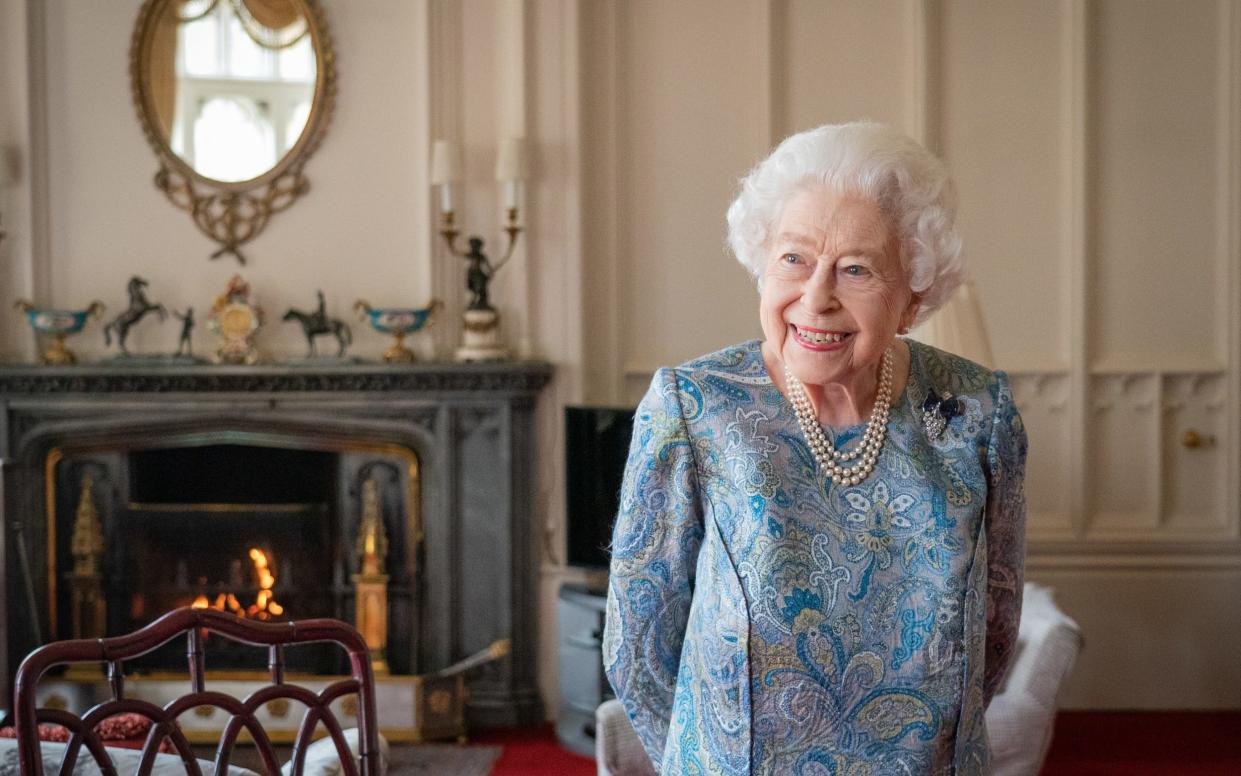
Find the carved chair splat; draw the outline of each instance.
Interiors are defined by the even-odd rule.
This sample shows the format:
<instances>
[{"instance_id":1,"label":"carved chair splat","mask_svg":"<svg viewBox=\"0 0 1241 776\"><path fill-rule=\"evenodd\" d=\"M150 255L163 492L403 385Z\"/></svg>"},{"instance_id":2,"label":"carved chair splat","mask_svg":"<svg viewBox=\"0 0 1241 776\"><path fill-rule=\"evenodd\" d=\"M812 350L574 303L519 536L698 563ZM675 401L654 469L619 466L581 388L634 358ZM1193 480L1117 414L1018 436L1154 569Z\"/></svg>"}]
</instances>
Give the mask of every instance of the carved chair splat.
<instances>
[{"instance_id":1,"label":"carved chair splat","mask_svg":"<svg viewBox=\"0 0 1241 776\"><path fill-rule=\"evenodd\" d=\"M36 649L22 662L15 680L15 720L21 773L43 776L38 723L62 724L71 734L59 772L63 776L71 775L83 746L105 776L116 776L116 770L95 728L102 721L119 713L134 712L153 721L143 746L137 776L149 776L161 743L168 738L189 775L202 776L191 746L176 722L181 714L203 705L221 708L231 716L221 736L215 755L215 773L226 773L236 740L243 729L249 732L267 774L280 774L280 764L257 712L273 699L285 699L303 704L307 708L293 744L293 775L303 774L307 749L317 726L322 723L333 742L347 776L376 776L379 772L378 722L376 716L372 664L364 639L353 627L333 619L313 619L276 624L247 621L214 609L176 609L134 633L106 639L58 641ZM124 696L123 662L151 652L185 633L191 692L161 707ZM240 643L268 647L268 668L272 684L258 689L243 700L206 689L205 635L209 632ZM106 662L111 698L77 716L67 711L36 707L36 691L39 678L53 665ZM285 682L284 646L316 642L335 642L349 655L351 675L317 692ZM330 703L349 694L358 695L359 769Z\"/></svg>"}]
</instances>

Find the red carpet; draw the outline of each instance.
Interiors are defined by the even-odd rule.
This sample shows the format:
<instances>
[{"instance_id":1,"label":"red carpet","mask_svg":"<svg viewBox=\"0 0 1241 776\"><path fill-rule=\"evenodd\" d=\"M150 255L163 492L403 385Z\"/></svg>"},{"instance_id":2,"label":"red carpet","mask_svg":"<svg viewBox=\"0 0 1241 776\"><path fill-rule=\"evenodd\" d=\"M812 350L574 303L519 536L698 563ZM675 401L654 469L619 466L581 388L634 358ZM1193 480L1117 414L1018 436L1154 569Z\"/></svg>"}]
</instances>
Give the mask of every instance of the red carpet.
<instances>
[{"instance_id":1,"label":"red carpet","mask_svg":"<svg viewBox=\"0 0 1241 776\"><path fill-rule=\"evenodd\" d=\"M1235 776L1241 773L1241 711L1229 712L1061 712L1057 717L1055 733L1042 776Z\"/></svg>"},{"instance_id":2,"label":"red carpet","mask_svg":"<svg viewBox=\"0 0 1241 776\"><path fill-rule=\"evenodd\" d=\"M471 739L473 743L503 746L502 754L491 772L491 776L595 776L597 769L594 759L581 756L561 748L557 742L553 726L549 724L535 729L485 731Z\"/></svg>"}]
</instances>

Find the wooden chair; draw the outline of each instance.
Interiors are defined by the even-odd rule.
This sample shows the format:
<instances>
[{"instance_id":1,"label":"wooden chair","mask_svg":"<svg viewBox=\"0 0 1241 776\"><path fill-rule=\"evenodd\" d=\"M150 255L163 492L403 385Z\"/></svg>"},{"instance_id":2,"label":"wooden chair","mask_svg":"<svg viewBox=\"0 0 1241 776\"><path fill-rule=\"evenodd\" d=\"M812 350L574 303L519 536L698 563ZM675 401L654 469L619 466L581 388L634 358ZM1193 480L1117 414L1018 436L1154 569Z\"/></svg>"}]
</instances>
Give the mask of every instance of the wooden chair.
<instances>
[{"instance_id":1,"label":"wooden chair","mask_svg":"<svg viewBox=\"0 0 1241 776\"><path fill-rule=\"evenodd\" d=\"M94 727L114 714L134 712L153 721L144 744L137 775L149 775L162 740L169 739L189 775L203 776L186 737L175 722L182 713L203 705L219 707L232 716L220 738L215 757L215 774L225 773L240 730L249 731L268 774L279 774L281 767L256 711L269 701L282 698L303 703L307 708L293 745L293 775L301 775L316 724L322 722L334 743L346 775L376 776L380 773L378 736L372 667L366 644L355 628L334 619L313 619L275 624L247 621L217 610L185 608L174 610L134 633L111 638L54 642L34 650L21 664L15 680L15 721L21 773L36 776L43 774L37 725L44 722L64 726L71 733L59 774L70 775L83 746L106 776L115 776L116 770ZM147 701L125 698L122 661L149 653L180 635L186 636L190 692L161 708ZM268 666L272 683L241 699L206 689L204 639L207 631L238 642L269 647ZM36 707L36 686L41 676L52 666L80 662L105 663L112 697L78 716L63 710ZM351 677L334 683L318 693L284 682L284 645L333 641L345 649L351 662ZM340 725L328 704L341 697L357 693L359 703L357 719L361 768L359 773Z\"/></svg>"}]
</instances>

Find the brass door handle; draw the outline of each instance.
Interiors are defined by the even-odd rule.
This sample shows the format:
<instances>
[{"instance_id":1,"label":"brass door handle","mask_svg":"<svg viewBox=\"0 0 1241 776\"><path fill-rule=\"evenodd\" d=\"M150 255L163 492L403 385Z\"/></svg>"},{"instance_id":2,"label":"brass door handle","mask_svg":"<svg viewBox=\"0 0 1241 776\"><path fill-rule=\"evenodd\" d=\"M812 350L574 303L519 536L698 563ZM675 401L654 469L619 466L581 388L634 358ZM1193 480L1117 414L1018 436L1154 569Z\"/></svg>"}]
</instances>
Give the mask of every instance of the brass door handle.
<instances>
[{"instance_id":1,"label":"brass door handle","mask_svg":"<svg viewBox=\"0 0 1241 776\"><path fill-rule=\"evenodd\" d=\"M1184 432L1181 438L1181 443L1184 447L1192 449L1213 446L1216 442L1214 435L1207 434L1203 434L1193 429L1189 429Z\"/></svg>"}]
</instances>

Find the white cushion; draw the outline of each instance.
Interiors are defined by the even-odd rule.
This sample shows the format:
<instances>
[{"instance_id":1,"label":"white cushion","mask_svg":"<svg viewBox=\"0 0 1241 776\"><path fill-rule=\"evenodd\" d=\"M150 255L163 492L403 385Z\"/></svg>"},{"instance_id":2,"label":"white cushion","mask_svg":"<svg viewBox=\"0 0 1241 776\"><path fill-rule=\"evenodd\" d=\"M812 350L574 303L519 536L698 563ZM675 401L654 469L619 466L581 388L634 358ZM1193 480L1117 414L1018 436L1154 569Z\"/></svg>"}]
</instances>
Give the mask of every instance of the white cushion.
<instances>
[{"instance_id":1,"label":"white cushion","mask_svg":"<svg viewBox=\"0 0 1241 776\"><path fill-rule=\"evenodd\" d=\"M1017 653L1001 688L993 699L985 715L992 755L991 776L1021 776L1038 773L1050 745L1060 692L1082 646L1080 630L1075 622L1056 606L1051 589L1029 582L1024 589Z\"/></svg>"},{"instance_id":2,"label":"white cushion","mask_svg":"<svg viewBox=\"0 0 1241 776\"><path fill-rule=\"evenodd\" d=\"M307 748L303 776L337 776L344 771L334 742L330 736L326 736L314 742ZM341 731L360 768L360 747L359 732L357 728L351 728ZM378 738L380 753L380 774L386 773L389 762L389 745L385 738L380 734ZM282 774L288 776L292 773L292 762L283 765Z\"/></svg>"},{"instance_id":3,"label":"white cushion","mask_svg":"<svg viewBox=\"0 0 1241 776\"><path fill-rule=\"evenodd\" d=\"M597 771L599 776L655 776L654 768L620 701L611 698L596 709L596 751Z\"/></svg>"}]
</instances>

